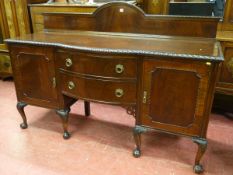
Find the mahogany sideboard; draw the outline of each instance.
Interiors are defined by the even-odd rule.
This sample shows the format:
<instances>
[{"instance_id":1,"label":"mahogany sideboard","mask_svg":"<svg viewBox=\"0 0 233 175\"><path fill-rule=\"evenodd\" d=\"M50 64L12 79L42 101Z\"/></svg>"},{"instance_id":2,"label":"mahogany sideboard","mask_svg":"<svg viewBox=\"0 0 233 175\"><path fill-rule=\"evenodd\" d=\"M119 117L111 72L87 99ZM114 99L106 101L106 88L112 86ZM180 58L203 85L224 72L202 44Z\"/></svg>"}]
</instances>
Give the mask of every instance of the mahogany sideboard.
<instances>
[{"instance_id":1,"label":"mahogany sideboard","mask_svg":"<svg viewBox=\"0 0 233 175\"><path fill-rule=\"evenodd\" d=\"M54 109L61 118L64 131L63 137L67 139L70 135L68 131L68 118L71 106L76 100L81 99L85 101L85 114L90 115L90 102L96 102L121 106L127 109L127 112L135 117L136 123L133 131L136 144L136 148L133 152L134 157L139 157L141 153L141 133L150 130L156 130L167 133L190 137L199 146L195 160L194 171L199 174L204 170L199 162L207 147L206 134L219 65L223 60L220 44L215 38L219 18L210 18L146 15L138 7L125 3L109 3L99 8L93 13L88 14L70 13L44 13L44 19L45 31L38 33L30 34L13 39L6 40L10 50L18 102L17 107L23 119L22 128L27 128L27 120L23 109L27 104Z\"/></svg>"}]
</instances>

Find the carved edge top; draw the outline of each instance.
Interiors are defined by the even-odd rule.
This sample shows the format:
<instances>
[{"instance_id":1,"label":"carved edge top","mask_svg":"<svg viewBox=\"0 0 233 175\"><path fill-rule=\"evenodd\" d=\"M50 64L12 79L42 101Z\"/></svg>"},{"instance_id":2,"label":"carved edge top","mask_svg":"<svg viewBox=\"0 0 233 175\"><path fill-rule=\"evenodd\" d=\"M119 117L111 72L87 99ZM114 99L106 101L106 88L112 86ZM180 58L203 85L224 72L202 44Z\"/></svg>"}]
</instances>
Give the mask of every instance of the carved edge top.
<instances>
[{"instance_id":1,"label":"carved edge top","mask_svg":"<svg viewBox=\"0 0 233 175\"><path fill-rule=\"evenodd\" d=\"M219 56L216 57L214 56L199 55L193 54L180 54L169 52L153 51L139 50L119 49L101 48L97 48L78 46L70 45L59 43L42 42L22 40L8 39L5 40L5 42L9 44L30 44L39 46L43 46L58 47L66 49L73 49L81 51L91 52L98 53L104 53L123 54L141 55L146 56L165 56L174 57L191 59L202 60L214 61L218 62L220 61L224 61L224 59L219 42L217 42L219 47Z\"/></svg>"}]
</instances>

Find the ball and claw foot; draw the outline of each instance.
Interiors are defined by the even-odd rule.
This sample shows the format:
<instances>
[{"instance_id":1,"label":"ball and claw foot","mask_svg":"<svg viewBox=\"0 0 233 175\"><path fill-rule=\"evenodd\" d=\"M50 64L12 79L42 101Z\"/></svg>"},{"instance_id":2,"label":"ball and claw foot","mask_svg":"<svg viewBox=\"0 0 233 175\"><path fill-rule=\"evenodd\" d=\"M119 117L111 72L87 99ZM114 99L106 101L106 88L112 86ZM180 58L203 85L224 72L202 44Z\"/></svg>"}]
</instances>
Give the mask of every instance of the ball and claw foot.
<instances>
[{"instance_id":1,"label":"ball and claw foot","mask_svg":"<svg viewBox=\"0 0 233 175\"><path fill-rule=\"evenodd\" d=\"M193 168L195 173L199 174L203 172L204 170L202 165L198 164L199 165L195 165L194 168Z\"/></svg>"},{"instance_id":2,"label":"ball and claw foot","mask_svg":"<svg viewBox=\"0 0 233 175\"><path fill-rule=\"evenodd\" d=\"M64 132L63 137L65 139L69 139L70 137L70 133L68 132Z\"/></svg>"},{"instance_id":3,"label":"ball and claw foot","mask_svg":"<svg viewBox=\"0 0 233 175\"><path fill-rule=\"evenodd\" d=\"M25 123L21 123L20 125L21 129L25 129L29 126Z\"/></svg>"},{"instance_id":4,"label":"ball and claw foot","mask_svg":"<svg viewBox=\"0 0 233 175\"><path fill-rule=\"evenodd\" d=\"M136 148L136 149L133 150L133 155L136 159L137 158L141 156L141 151L140 150Z\"/></svg>"}]
</instances>

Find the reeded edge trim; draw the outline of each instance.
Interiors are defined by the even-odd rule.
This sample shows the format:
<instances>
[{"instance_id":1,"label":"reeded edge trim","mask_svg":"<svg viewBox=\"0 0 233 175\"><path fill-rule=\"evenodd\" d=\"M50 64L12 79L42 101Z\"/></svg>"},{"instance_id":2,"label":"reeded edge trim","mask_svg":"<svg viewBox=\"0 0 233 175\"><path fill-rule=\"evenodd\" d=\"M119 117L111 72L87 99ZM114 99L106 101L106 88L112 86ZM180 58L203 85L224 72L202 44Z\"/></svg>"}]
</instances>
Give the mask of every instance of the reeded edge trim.
<instances>
[{"instance_id":1,"label":"reeded edge trim","mask_svg":"<svg viewBox=\"0 0 233 175\"><path fill-rule=\"evenodd\" d=\"M100 48L85 47L79 46L75 46L58 43L42 42L31 41L23 40L24 41L11 39L6 39L5 42L11 44L31 44L41 46L46 46L59 47L67 49L72 49L97 53L104 53L123 54L130 54L148 56L166 56L173 57L186 58L203 60L220 61L224 61L224 57L222 56L215 57L213 56L207 56L191 54L179 54L168 52L151 51L139 50L118 49Z\"/></svg>"}]
</instances>

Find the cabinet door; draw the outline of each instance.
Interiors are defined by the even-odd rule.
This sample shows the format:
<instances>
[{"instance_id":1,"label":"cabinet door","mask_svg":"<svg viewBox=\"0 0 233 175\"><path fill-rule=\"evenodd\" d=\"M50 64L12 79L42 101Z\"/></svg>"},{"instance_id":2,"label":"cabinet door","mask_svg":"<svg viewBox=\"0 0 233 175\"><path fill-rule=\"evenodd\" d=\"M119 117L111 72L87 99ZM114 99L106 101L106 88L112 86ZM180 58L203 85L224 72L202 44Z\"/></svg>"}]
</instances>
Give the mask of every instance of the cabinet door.
<instances>
[{"instance_id":1,"label":"cabinet door","mask_svg":"<svg viewBox=\"0 0 233 175\"><path fill-rule=\"evenodd\" d=\"M142 113L140 121L142 125L148 126L157 129L166 131L194 136L196 136L200 134L205 114L205 109L207 98L207 93L209 86L209 80L211 65L210 63L200 62L190 62L186 60L162 60L146 60L143 65L143 86Z\"/></svg>"},{"instance_id":2,"label":"cabinet door","mask_svg":"<svg viewBox=\"0 0 233 175\"><path fill-rule=\"evenodd\" d=\"M11 53L12 65L17 94L18 100L26 102L26 103L46 107L57 107L57 93L55 81L55 73L54 64L53 51L51 48L39 47L28 47L22 46L24 47L10 47Z\"/></svg>"}]
</instances>

